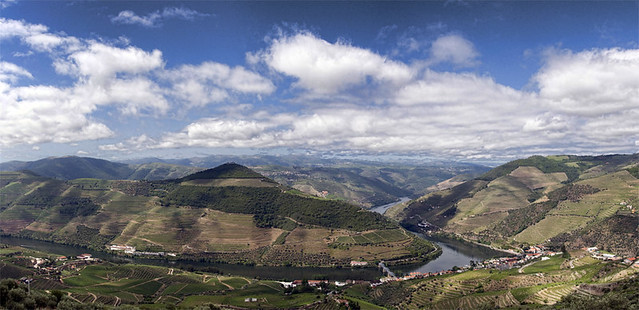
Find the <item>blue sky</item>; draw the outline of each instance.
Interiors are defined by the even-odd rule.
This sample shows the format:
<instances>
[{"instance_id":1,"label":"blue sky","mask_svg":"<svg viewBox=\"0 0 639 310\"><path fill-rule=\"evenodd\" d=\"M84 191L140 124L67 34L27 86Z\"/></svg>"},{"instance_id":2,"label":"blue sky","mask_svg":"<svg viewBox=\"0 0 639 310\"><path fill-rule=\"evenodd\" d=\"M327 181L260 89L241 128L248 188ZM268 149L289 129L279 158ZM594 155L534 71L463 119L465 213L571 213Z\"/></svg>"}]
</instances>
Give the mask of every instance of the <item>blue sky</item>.
<instances>
[{"instance_id":1,"label":"blue sky","mask_svg":"<svg viewBox=\"0 0 639 310\"><path fill-rule=\"evenodd\" d=\"M50 156L75 155L119 159L153 156L176 158L213 154L302 153L375 157L393 155L476 161L500 161L537 154L588 154L633 153L639 151L639 1L621 1L409 2L245 1L241 2L95 1L2 1L0 10L0 161L29 160Z\"/></svg>"}]
</instances>

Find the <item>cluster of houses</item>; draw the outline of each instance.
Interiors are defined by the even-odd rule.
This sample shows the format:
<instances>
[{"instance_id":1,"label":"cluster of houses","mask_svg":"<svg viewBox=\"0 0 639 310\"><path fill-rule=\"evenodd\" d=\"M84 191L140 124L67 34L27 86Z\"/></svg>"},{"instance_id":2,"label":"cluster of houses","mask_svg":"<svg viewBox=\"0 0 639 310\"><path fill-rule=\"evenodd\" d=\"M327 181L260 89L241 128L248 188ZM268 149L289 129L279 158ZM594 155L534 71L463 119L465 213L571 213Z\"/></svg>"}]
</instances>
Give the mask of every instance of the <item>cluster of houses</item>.
<instances>
[{"instance_id":1,"label":"cluster of houses","mask_svg":"<svg viewBox=\"0 0 639 310\"><path fill-rule=\"evenodd\" d=\"M93 258L91 254L81 254L74 257L60 256L53 259L44 258L28 256L15 256L18 258L26 259L32 264L28 266L36 270L37 273L48 276L59 276L63 270L79 270L82 266L94 263L100 262L101 259Z\"/></svg>"},{"instance_id":2,"label":"cluster of houses","mask_svg":"<svg viewBox=\"0 0 639 310\"><path fill-rule=\"evenodd\" d=\"M363 267L368 265L368 262L364 261L357 261L351 260L350 263L351 267Z\"/></svg>"},{"instance_id":3,"label":"cluster of houses","mask_svg":"<svg viewBox=\"0 0 639 310\"><path fill-rule=\"evenodd\" d=\"M583 249L590 253L593 258L601 260L610 261L620 261L628 265L633 265L639 267L639 257L632 257L624 258L613 254L600 251L597 247L589 247Z\"/></svg>"},{"instance_id":4,"label":"cluster of houses","mask_svg":"<svg viewBox=\"0 0 639 310\"><path fill-rule=\"evenodd\" d=\"M542 260L546 260L553 256L563 254L563 252L555 252L542 245L529 246L523 253L513 257L503 257L491 259L482 262L478 262L474 269L494 269L503 270L510 269L521 266L533 260L540 258Z\"/></svg>"},{"instance_id":5,"label":"cluster of houses","mask_svg":"<svg viewBox=\"0 0 639 310\"><path fill-rule=\"evenodd\" d=\"M334 281L333 284L338 287L342 287L347 285L356 284L366 283L366 284L370 283L369 281L359 280L347 280L343 281ZM303 285L304 281L302 280L295 280L290 282L281 281L277 283L281 284L285 288L292 288ZM307 280L308 285L312 287L319 287L323 283L327 285L331 283L329 280Z\"/></svg>"},{"instance_id":6,"label":"cluster of houses","mask_svg":"<svg viewBox=\"0 0 639 310\"><path fill-rule=\"evenodd\" d=\"M113 244L109 246L109 250L114 251L122 251L126 254L144 256L170 256L175 257L178 255L175 253L158 252L142 251L136 251L136 248L132 246L124 245L119 245Z\"/></svg>"},{"instance_id":7,"label":"cluster of houses","mask_svg":"<svg viewBox=\"0 0 639 310\"><path fill-rule=\"evenodd\" d=\"M621 207L622 206L625 206L630 212L634 214L636 212L636 208L635 208L631 205L624 201L620 202Z\"/></svg>"},{"instance_id":8,"label":"cluster of houses","mask_svg":"<svg viewBox=\"0 0 639 310\"><path fill-rule=\"evenodd\" d=\"M560 255L563 253L553 251L542 245L536 245L528 248L522 253L515 256L494 258L483 261L476 262L472 262L472 265L464 266L450 270L444 270L437 272L428 272L424 273L418 272L412 272L407 275L398 277L391 273L381 262L379 267L383 269L387 276L380 279L380 282L371 284L371 286L376 286L386 282L395 281L402 281L420 278L424 278L463 272L468 270L483 269L493 269L504 270L522 266L536 259L547 260L556 255ZM622 258L613 254L600 252L596 247L583 248L590 253L596 259L612 261L620 261L627 265L631 265L635 267L639 267L639 257Z\"/></svg>"},{"instance_id":9,"label":"cluster of houses","mask_svg":"<svg viewBox=\"0 0 639 310\"><path fill-rule=\"evenodd\" d=\"M541 257L542 261L550 258L548 257L562 254L562 252L554 252L542 245L535 245L537 246L532 246L525 250L524 253L509 257L502 257L490 259L483 261L474 262L470 265L459 267L452 270L444 270L437 272L412 272L407 275L399 277L389 273L386 277L382 278L379 283L373 283L372 286L376 286L386 282L395 281L404 281L414 279L431 277L462 272L469 270L482 269L494 269L503 270L510 269L521 266L533 260ZM386 267L380 264L380 268Z\"/></svg>"}]
</instances>

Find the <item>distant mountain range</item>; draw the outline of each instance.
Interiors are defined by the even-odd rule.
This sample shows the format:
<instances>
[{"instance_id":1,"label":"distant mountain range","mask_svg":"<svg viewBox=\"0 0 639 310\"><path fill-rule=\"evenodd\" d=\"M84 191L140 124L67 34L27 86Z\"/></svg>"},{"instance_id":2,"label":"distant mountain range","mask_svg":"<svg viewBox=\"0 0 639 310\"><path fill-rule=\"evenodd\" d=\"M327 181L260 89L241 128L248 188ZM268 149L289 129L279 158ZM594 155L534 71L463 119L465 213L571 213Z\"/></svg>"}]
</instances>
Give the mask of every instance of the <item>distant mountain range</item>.
<instances>
[{"instance_id":1,"label":"distant mountain range","mask_svg":"<svg viewBox=\"0 0 639 310\"><path fill-rule=\"evenodd\" d=\"M160 180L180 178L192 173L229 162L233 162L251 167L257 171L283 184L313 195L347 201L366 207L381 205L396 201L403 197L417 197L429 191L429 187L454 176L466 180L487 171L488 167L463 163L433 163L421 165L393 164L384 164L379 162L336 159L324 159L315 157L291 155L287 156L211 156L198 158L167 160L156 158L148 158L125 163L121 163L92 158L71 156L65 157L52 157L30 162L14 161L0 164L0 171L17 171L28 170L42 176L63 180L71 180L81 178L95 178L109 180Z\"/></svg>"},{"instance_id":2,"label":"distant mountain range","mask_svg":"<svg viewBox=\"0 0 639 310\"><path fill-rule=\"evenodd\" d=\"M109 180L157 180L177 178L202 170L203 168L191 167L159 162L155 163L133 164L118 163L100 159L84 157L69 156L67 157L52 157L39 160L26 162L20 161L13 161L0 164L0 171L15 171L26 170L31 171L39 175L62 180L69 180L81 178L95 178Z\"/></svg>"},{"instance_id":3,"label":"distant mountain range","mask_svg":"<svg viewBox=\"0 0 639 310\"><path fill-rule=\"evenodd\" d=\"M535 156L510 162L495 168L480 176L447 189L430 193L410 202L399 205L387 211L386 215L398 220L405 227L415 230L441 231L456 234L468 239L505 248L541 243L554 244L566 244L570 247L596 246L623 255L633 256L639 253L639 154L626 155L586 156Z\"/></svg>"}]
</instances>

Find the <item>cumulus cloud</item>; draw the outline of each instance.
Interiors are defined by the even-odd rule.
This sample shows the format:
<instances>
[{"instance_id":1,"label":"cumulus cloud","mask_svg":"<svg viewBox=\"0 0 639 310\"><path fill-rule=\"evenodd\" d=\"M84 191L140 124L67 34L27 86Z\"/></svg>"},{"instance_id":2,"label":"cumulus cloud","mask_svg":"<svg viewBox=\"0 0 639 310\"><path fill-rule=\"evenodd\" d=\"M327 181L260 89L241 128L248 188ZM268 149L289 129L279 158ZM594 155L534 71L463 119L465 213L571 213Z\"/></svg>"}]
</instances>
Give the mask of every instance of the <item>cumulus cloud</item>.
<instances>
[{"instance_id":1,"label":"cumulus cloud","mask_svg":"<svg viewBox=\"0 0 639 310\"><path fill-rule=\"evenodd\" d=\"M590 117L595 117L605 114L622 112L628 109L634 110L639 109L639 50L624 50L615 48L613 49L598 49L578 52L550 50L547 54L545 63L541 70L535 75L534 80L538 85L540 97L547 99L552 109L572 114Z\"/></svg>"},{"instance_id":2,"label":"cumulus cloud","mask_svg":"<svg viewBox=\"0 0 639 310\"><path fill-rule=\"evenodd\" d=\"M9 82L15 83L19 78L24 77L31 79L33 78L30 72L23 68L12 63L0 61L0 82L8 81Z\"/></svg>"},{"instance_id":3,"label":"cumulus cloud","mask_svg":"<svg viewBox=\"0 0 639 310\"><path fill-rule=\"evenodd\" d=\"M147 77L150 71L163 65L160 51L146 52L133 47L120 48L99 43L81 40L76 38L51 34L45 26L29 24L23 21L1 19L0 24L0 40L17 37L25 44L38 51L50 52L57 72L72 76L78 80L72 86L63 88L45 85L34 85L26 87L17 87L13 85L19 78L34 78L26 69L7 62L0 62L0 89L3 112L0 118L0 145L7 146L26 143L30 144L50 142L63 143L100 139L113 136L114 132L106 125L94 119L90 116L102 106L114 105L118 107L123 114L136 115L144 111L155 113L165 113L170 106L163 96L160 88ZM63 47L53 54L52 50L59 47Z\"/></svg>"},{"instance_id":4,"label":"cumulus cloud","mask_svg":"<svg viewBox=\"0 0 639 310\"><path fill-rule=\"evenodd\" d=\"M119 24L138 24L145 27L157 27L161 26L162 21L174 18L186 20L192 20L198 17L208 16L208 14L201 13L187 8L168 7L160 11L155 11L144 16L140 16L129 10L121 11L118 15L111 18L112 23Z\"/></svg>"},{"instance_id":5,"label":"cumulus cloud","mask_svg":"<svg viewBox=\"0 0 639 310\"><path fill-rule=\"evenodd\" d=\"M114 144L110 144L102 145L98 146L99 149L103 151L113 151L122 152L130 150L127 148L123 142L119 142Z\"/></svg>"},{"instance_id":6,"label":"cumulus cloud","mask_svg":"<svg viewBox=\"0 0 639 310\"><path fill-rule=\"evenodd\" d=\"M161 51L142 49L128 44L90 41L52 33L44 26L0 18L0 40L17 37L34 51L49 52L55 72L73 80L67 87L41 85L28 69L0 60L0 146L53 142L65 143L108 138L117 138L99 146L100 151L130 152L161 148L208 147L264 148L285 147L322 151L426 154L445 157L479 158L526 155L543 152L637 152L639 108L639 50L627 49L600 49L581 51L549 50L539 71L531 78L537 88L526 92L503 85L489 76L473 73L441 72L417 62L405 63L365 48L340 41L332 43L306 32L280 36L270 41L265 49L247 55L247 61L254 69L210 61L167 68ZM188 114L186 122L165 133L145 133L117 140L118 133L97 116L117 109L121 118L154 116L157 123L176 125L182 120L164 118L191 109L205 112L200 115ZM428 61L462 67L476 65L478 54L471 42L458 35L448 35L434 41ZM214 114L208 114L209 109L197 109L215 103ZM32 86L17 86L19 81L28 79ZM249 101L272 95L259 104ZM284 93L286 98L272 96Z\"/></svg>"},{"instance_id":7,"label":"cumulus cloud","mask_svg":"<svg viewBox=\"0 0 639 310\"><path fill-rule=\"evenodd\" d=\"M214 147L268 147L275 146L274 136L268 130L277 125L269 121L234 119L204 118L185 127L182 131L165 135L155 147L160 148L170 148L187 146Z\"/></svg>"},{"instance_id":8,"label":"cumulus cloud","mask_svg":"<svg viewBox=\"0 0 639 310\"><path fill-rule=\"evenodd\" d=\"M47 142L66 143L77 141L98 139L112 136L113 132L104 124L95 121L86 115L94 110L94 106L82 104L81 98L75 98L70 89L60 89L48 86L31 86L27 87L0 87L1 93L0 105L4 108L0 120L0 145L7 146L24 143L29 144L34 144Z\"/></svg>"},{"instance_id":9,"label":"cumulus cloud","mask_svg":"<svg viewBox=\"0 0 639 310\"><path fill-rule=\"evenodd\" d=\"M15 37L19 38L29 46L37 51L44 52L50 52L57 48L71 50L78 47L81 41L73 37L49 33L48 27L38 24L30 24L24 21L13 20L2 18L0 18L0 40Z\"/></svg>"},{"instance_id":10,"label":"cumulus cloud","mask_svg":"<svg viewBox=\"0 0 639 310\"><path fill-rule=\"evenodd\" d=\"M262 59L273 69L284 74L297 78L297 86L320 94L331 94L355 86L365 85L369 78L379 85L383 83L400 84L410 80L414 73L408 65L387 59L369 50L352 46L343 42L330 43L309 33L300 33L293 36L281 37L274 40L269 49L262 54Z\"/></svg>"},{"instance_id":11,"label":"cumulus cloud","mask_svg":"<svg viewBox=\"0 0 639 310\"><path fill-rule=\"evenodd\" d=\"M155 50L148 52L135 47L120 48L106 45L101 43L92 42L84 49L71 53L68 57L66 61L59 61L55 67L58 73L64 74L75 75L87 79L91 82L103 86L107 83L115 78L117 74L128 74L132 75L145 73L163 66L162 54L159 50Z\"/></svg>"},{"instance_id":12,"label":"cumulus cloud","mask_svg":"<svg viewBox=\"0 0 639 310\"><path fill-rule=\"evenodd\" d=\"M479 55L474 46L471 42L459 35L452 34L450 35L442 36L435 40L432 44L430 52L431 56L429 63L434 64L445 62L447 62L460 67L470 67L475 65L478 63L477 58Z\"/></svg>"},{"instance_id":13,"label":"cumulus cloud","mask_svg":"<svg viewBox=\"0 0 639 310\"><path fill-rule=\"evenodd\" d=\"M297 85L311 92L338 93L350 86L376 87L379 73L356 61L360 65L340 64L341 60L359 58L382 65L389 63L410 73L385 90L389 92L386 105L371 105L368 96L358 97L364 104L309 105L300 111L261 115L197 120L180 131L159 137L157 147L201 146L206 147L287 147L326 151L382 153L422 153L467 158L483 158L563 152L587 153L636 151L635 141L639 139L639 124L632 120L639 119L636 50L615 49L551 54L533 79L539 86L538 91L522 91L500 84L490 77L471 73L439 72L385 59L371 51L341 43L332 44L306 33L277 39L261 58L277 72L297 78ZM464 53L439 58L459 65L474 63L477 54L471 46L457 37L450 41L469 47ZM574 101L596 110L591 113L580 106L565 105ZM282 60L295 56L300 57L287 63ZM440 46L456 46L442 41ZM308 61L298 65L300 59Z\"/></svg>"},{"instance_id":14,"label":"cumulus cloud","mask_svg":"<svg viewBox=\"0 0 639 310\"><path fill-rule=\"evenodd\" d=\"M4 18L0 18L0 39L4 39L14 37L28 37L34 35L40 34L48 31L48 27L38 24L36 25L27 23L24 21L13 20Z\"/></svg>"},{"instance_id":15,"label":"cumulus cloud","mask_svg":"<svg viewBox=\"0 0 639 310\"><path fill-rule=\"evenodd\" d=\"M205 62L197 66L191 65L184 65L164 73L163 78L173 81L173 95L191 106L203 106L210 103L221 102L231 97L227 91L243 94L266 95L275 91L275 86L270 80L256 73L239 66L232 68L224 64L212 62Z\"/></svg>"},{"instance_id":16,"label":"cumulus cloud","mask_svg":"<svg viewBox=\"0 0 639 310\"><path fill-rule=\"evenodd\" d=\"M196 107L233 98L239 95L267 95L275 91L275 86L270 80L241 66L232 67L214 62L205 62L199 65L185 65L172 69L164 69L165 63L160 50L147 51L133 46L117 46L113 43L99 42L50 33L47 27L14 20L0 19L0 40L17 37L26 45L37 51L48 52L56 73L67 76L76 81L70 86L65 88L45 85L36 85L28 87L14 87L15 83L20 79L36 80L28 70L11 63L0 61L0 89L3 95L3 114L0 118L3 128L0 137L2 146L26 143L58 142L63 143L112 137L115 133L104 124L92 119L93 114L107 107L116 107L123 116L151 116L160 117L166 115L175 102L186 102L188 107ZM145 141L127 141L104 146L105 150L124 150L132 145L139 148L153 144L152 138ZM165 16L176 16L182 14L180 10L165 10Z\"/></svg>"}]
</instances>

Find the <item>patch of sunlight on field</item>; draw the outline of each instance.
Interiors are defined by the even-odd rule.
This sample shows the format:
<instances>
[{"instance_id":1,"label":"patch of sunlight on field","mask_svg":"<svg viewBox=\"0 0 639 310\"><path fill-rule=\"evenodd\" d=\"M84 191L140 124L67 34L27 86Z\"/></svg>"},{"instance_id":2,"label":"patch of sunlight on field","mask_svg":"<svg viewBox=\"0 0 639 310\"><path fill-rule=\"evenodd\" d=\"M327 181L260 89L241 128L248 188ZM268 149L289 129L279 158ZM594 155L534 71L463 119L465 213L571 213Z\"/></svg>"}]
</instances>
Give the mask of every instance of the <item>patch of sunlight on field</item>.
<instances>
[{"instance_id":1,"label":"patch of sunlight on field","mask_svg":"<svg viewBox=\"0 0 639 310\"><path fill-rule=\"evenodd\" d=\"M508 213L506 212L495 212L491 213L476 215L469 216L449 225L448 228L458 233L477 232L483 231L488 228L492 225L502 220L507 217Z\"/></svg>"},{"instance_id":2,"label":"patch of sunlight on field","mask_svg":"<svg viewBox=\"0 0 639 310\"><path fill-rule=\"evenodd\" d=\"M147 247L158 246L168 251L181 251L187 249L202 251L230 251L256 248L272 244L283 231L279 228L258 228L254 224L252 215L228 213L204 208L191 208L187 207L173 208L162 207L158 206L130 221L120 237L116 239L116 243L122 243L137 246Z\"/></svg>"},{"instance_id":3,"label":"patch of sunlight on field","mask_svg":"<svg viewBox=\"0 0 639 310\"><path fill-rule=\"evenodd\" d=\"M567 201L561 202L558 207L550 211L549 214L564 215L576 215L594 217L601 219L614 215L620 208L620 203L629 201L636 197L639 187L639 181L630 175L625 171L620 172L578 182L578 184L587 184L601 190L596 193L582 197L579 202Z\"/></svg>"},{"instance_id":4,"label":"patch of sunlight on field","mask_svg":"<svg viewBox=\"0 0 639 310\"><path fill-rule=\"evenodd\" d=\"M530 191L524 184L512 177L507 176L498 178L488 184L486 188L478 192L471 198L462 199L458 204L458 213L452 221L452 223L466 217L491 212L496 212L525 207L528 203L527 199Z\"/></svg>"},{"instance_id":5,"label":"patch of sunlight on field","mask_svg":"<svg viewBox=\"0 0 639 310\"><path fill-rule=\"evenodd\" d=\"M564 172L552 173L545 173L535 167L531 167L521 166L516 169L510 173L510 176L515 177L519 181L525 184L528 188L532 190L540 188L545 188L552 187L563 182L568 180L567 176Z\"/></svg>"},{"instance_id":6,"label":"patch of sunlight on field","mask_svg":"<svg viewBox=\"0 0 639 310\"><path fill-rule=\"evenodd\" d=\"M515 236L514 239L518 242L527 242L533 244L541 243L561 233L571 231L583 227L592 219L588 217L578 216L568 216L557 215L553 216L548 216L539 222L532 226L530 226Z\"/></svg>"}]
</instances>

